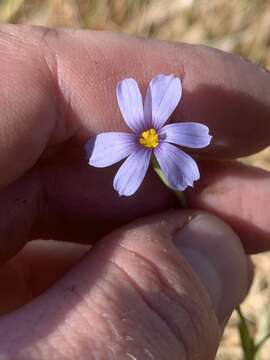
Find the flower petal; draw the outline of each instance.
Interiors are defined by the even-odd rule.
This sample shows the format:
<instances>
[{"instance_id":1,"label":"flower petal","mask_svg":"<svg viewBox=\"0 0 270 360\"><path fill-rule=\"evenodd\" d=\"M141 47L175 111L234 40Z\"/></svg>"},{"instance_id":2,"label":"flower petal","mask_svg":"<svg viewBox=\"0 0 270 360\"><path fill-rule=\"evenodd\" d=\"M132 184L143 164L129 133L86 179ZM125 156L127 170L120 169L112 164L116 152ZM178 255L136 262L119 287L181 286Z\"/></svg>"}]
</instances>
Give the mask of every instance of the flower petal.
<instances>
[{"instance_id":1,"label":"flower petal","mask_svg":"<svg viewBox=\"0 0 270 360\"><path fill-rule=\"evenodd\" d=\"M118 171L114 179L113 185L115 190L118 191L120 196L122 195L129 196L135 193L140 186L145 176L147 169L148 169L151 156L151 150L144 148L138 148L138 150L130 155L121 166Z\"/></svg>"},{"instance_id":2,"label":"flower petal","mask_svg":"<svg viewBox=\"0 0 270 360\"><path fill-rule=\"evenodd\" d=\"M144 107L145 118L147 123L151 117L152 122L151 126L157 130L161 128L168 119L175 109L180 100L182 92L182 87L180 78L176 77L173 75L159 75L154 78L151 81L145 98ZM151 114L150 111L150 105L151 103Z\"/></svg>"},{"instance_id":3,"label":"flower petal","mask_svg":"<svg viewBox=\"0 0 270 360\"><path fill-rule=\"evenodd\" d=\"M200 123L192 122L185 122L181 123L170 124L165 126L160 130L159 135L164 141L183 146L193 148L203 148L209 145L211 140L212 136L209 135L209 128L205 125Z\"/></svg>"},{"instance_id":4,"label":"flower petal","mask_svg":"<svg viewBox=\"0 0 270 360\"><path fill-rule=\"evenodd\" d=\"M144 125L144 119L142 97L137 83L133 78L129 78L123 80L118 83L116 89L117 101L123 117L125 121L131 130L138 134L145 130Z\"/></svg>"},{"instance_id":5,"label":"flower petal","mask_svg":"<svg viewBox=\"0 0 270 360\"><path fill-rule=\"evenodd\" d=\"M144 101L144 115L145 129L148 129L153 128L152 115L152 100L150 83L147 89L146 95Z\"/></svg>"},{"instance_id":6,"label":"flower petal","mask_svg":"<svg viewBox=\"0 0 270 360\"><path fill-rule=\"evenodd\" d=\"M93 142L93 138L88 141L85 148L88 153L89 159L89 164L96 167L106 167L111 165L123 159L128 156L137 149L137 140L136 135L122 132L108 132L106 133L102 133L96 136Z\"/></svg>"},{"instance_id":7,"label":"flower petal","mask_svg":"<svg viewBox=\"0 0 270 360\"><path fill-rule=\"evenodd\" d=\"M178 191L183 191L188 186L193 186L193 182L199 179L200 175L196 162L187 154L181 150L170 144L163 141L154 151L157 160L165 177L172 188Z\"/></svg>"}]
</instances>

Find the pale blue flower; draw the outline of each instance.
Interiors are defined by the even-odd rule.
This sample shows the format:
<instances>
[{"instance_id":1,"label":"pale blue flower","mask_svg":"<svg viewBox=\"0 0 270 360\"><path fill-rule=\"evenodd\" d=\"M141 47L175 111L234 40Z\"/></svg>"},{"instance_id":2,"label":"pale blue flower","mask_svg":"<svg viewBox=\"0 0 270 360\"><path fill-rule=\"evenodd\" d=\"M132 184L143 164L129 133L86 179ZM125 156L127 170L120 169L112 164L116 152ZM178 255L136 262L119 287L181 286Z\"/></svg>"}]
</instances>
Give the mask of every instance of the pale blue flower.
<instances>
[{"instance_id":1,"label":"pale blue flower","mask_svg":"<svg viewBox=\"0 0 270 360\"><path fill-rule=\"evenodd\" d=\"M102 133L96 136L94 140L90 139L86 146L88 152L90 165L96 167L106 167L127 158L117 172L113 182L114 189L121 195L129 196L135 193L142 183L150 163L150 158L154 155L170 187L178 191L183 191L188 186L193 186L193 182L199 179L200 175L196 162L187 154L172 144L193 148L202 148L208 146L211 140L208 127L203 124L192 122L175 123L164 125L179 103L182 93L181 79L172 75L158 75L150 81L143 106L142 97L137 83L134 79L129 78L119 82L116 89L118 104L125 121L133 133L117 132ZM89 152L91 146L91 154Z\"/></svg>"}]
</instances>

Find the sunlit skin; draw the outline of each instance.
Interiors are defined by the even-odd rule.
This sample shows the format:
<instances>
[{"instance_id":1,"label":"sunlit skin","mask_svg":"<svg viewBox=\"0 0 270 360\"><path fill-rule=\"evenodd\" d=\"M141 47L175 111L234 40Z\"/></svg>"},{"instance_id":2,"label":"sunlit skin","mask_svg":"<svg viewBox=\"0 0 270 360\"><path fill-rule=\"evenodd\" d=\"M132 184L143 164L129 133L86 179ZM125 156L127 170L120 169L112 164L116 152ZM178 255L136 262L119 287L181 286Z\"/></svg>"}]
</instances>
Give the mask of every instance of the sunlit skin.
<instances>
[{"instance_id":1,"label":"sunlit skin","mask_svg":"<svg viewBox=\"0 0 270 360\"><path fill-rule=\"evenodd\" d=\"M55 357L56 351L64 351L64 355L73 359L79 354L80 359L89 359L90 350L97 349L100 359L108 348L121 349L125 359L127 341L117 347L116 339L126 339L130 332L137 341L128 342L129 347L137 344L137 349L145 349L145 340L149 338L149 324L154 327L151 351L162 351L171 358L194 357L193 346L206 337L201 359L211 360L218 344L218 338L223 326L213 315L206 290L199 284L191 268L172 244L170 236L197 214L196 210L167 212L150 218L142 219L111 235L111 231L133 220L174 207L175 199L154 174L149 174L138 194L130 199L122 199L112 190L111 181L115 170L109 168L99 171L89 168L83 150L86 139L104 131L127 131L115 99L115 87L119 79L129 76L137 79L144 91L151 78L157 74L173 73L184 79L185 93L181 106L172 117L178 121L189 119L206 123L213 135L211 146L200 152L201 180L194 189L186 193L190 208L209 210L224 219L235 229L248 253L270 249L269 198L270 175L266 172L226 160L254 153L269 145L270 121L269 74L241 59L206 47L164 43L114 34L73 30L53 30L1 25L0 40L0 83L2 91L0 98L0 181L2 190L0 196L0 255L1 271L0 312L5 313L18 308L27 302L33 301L19 310L0 318L0 357L5 360L22 358L45 359ZM233 258L235 267L228 267L226 285L234 284L239 294L230 300L228 315L247 293L247 259L236 235L230 245L225 241L220 245L226 262ZM28 242L34 238L58 239L66 242L46 243ZM98 242L97 248L87 254L90 244ZM195 319L201 325L193 328L191 319ZM187 342L188 354L184 354L183 341ZM153 138L147 145L155 146L156 142ZM177 326L174 334L168 325ZM104 242L99 240L108 234ZM229 288L226 295L231 296ZM63 276L75 264L74 268Z\"/></svg>"}]
</instances>

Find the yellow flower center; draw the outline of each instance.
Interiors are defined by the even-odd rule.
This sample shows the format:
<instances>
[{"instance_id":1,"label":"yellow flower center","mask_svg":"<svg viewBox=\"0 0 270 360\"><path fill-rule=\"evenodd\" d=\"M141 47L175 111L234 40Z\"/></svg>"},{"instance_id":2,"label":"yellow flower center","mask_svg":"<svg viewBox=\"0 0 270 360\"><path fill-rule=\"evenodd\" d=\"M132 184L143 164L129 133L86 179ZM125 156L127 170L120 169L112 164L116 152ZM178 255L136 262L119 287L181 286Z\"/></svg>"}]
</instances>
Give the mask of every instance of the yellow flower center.
<instances>
[{"instance_id":1,"label":"yellow flower center","mask_svg":"<svg viewBox=\"0 0 270 360\"><path fill-rule=\"evenodd\" d=\"M157 133L155 129L154 128L150 128L149 130L142 132L141 136L139 139L139 143L148 148L155 148L158 146L159 142L159 138Z\"/></svg>"}]
</instances>

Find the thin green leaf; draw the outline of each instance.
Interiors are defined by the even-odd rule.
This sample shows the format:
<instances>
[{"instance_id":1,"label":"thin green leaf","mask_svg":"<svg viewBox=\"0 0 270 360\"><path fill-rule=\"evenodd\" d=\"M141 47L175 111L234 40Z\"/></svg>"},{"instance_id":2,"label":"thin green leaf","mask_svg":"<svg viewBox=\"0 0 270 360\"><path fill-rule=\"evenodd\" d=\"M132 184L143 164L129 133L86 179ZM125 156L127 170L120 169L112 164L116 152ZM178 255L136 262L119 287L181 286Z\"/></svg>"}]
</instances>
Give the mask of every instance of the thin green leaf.
<instances>
[{"instance_id":1,"label":"thin green leaf","mask_svg":"<svg viewBox=\"0 0 270 360\"><path fill-rule=\"evenodd\" d=\"M263 337L255 346L255 352L257 353L268 339L270 338L270 333L269 333Z\"/></svg>"}]
</instances>

